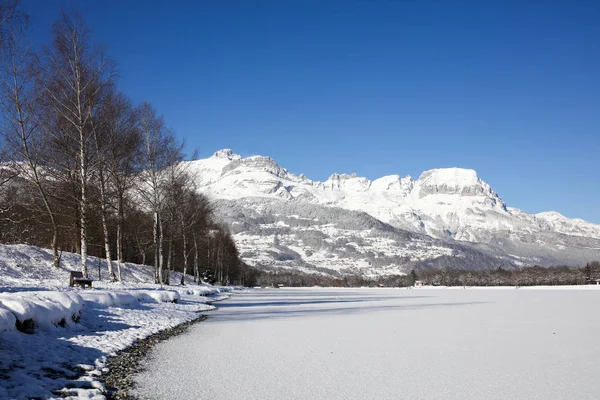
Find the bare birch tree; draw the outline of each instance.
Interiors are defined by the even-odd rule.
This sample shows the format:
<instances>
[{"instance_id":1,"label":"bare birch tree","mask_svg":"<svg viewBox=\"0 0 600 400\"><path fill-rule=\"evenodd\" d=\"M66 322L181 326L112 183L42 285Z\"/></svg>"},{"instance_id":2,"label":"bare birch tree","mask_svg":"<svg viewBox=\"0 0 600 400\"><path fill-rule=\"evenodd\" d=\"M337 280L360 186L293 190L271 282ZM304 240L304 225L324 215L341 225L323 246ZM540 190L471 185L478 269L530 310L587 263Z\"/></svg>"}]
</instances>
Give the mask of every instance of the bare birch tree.
<instances>
[{"instance_id":1,"label":"bare birch tree","mask_svg":"<svg viewBox=\"0 0 600 400\"><path fill-rule=\"evenodd\" d=\"M133 186L135 176L139 171L143 143L138 124L138 114L133 108L129 99L120 93L114 93L106 103L106 139L108 152L106 162L107 171L109 175L109 181L113 190L113 203L116 203L117 221L116 238L117 280L122 281L121 268L124 261L123 244L126 194Z\"/></svg>"},{"instance_id":2,"label":"bare birch tree","mask_svg":"<svg viewBox=\"0 0 600 400\"><path fill-rule=\"evenodd\" d=\"M109 276L112 281L121 281L121 267L123 260L123 243L124 207L126 192L130 187L140 158L142 141L137 125L136 114L132 108L129 100L119 92L109 92L103 102L98 117L93 119L93 131L95 155L95 176L100 194L100 210L105 252ZM108 221L111 210L117 210L117 230L116 234L117 264L116 274L113 267Z\"/></svg>"},{"instance_id":3,"label":"bare birch tree","mask_svg":"<svg viewBox=\"0 0 600 400\"><path fill-rule=\"evenodd\" d=\"M165 172L164 177L165 190L164 213L165 218L163 222L166 228L168 245L167 262L167 267L165 273L165 282L170 285L170 273L173 268L173 244L175 237L181 233L184 222L181 217L180 213L183 206L182 202L186 194L193 185L192 179L188 171L189 164L182 163L183 157L183 143L176 144L165 149L165 155L169 161L169 165ZM183 246L187 248L187 236L183 236Z\"/></svg>"},{"instance_id":4,"label":"bare birch tree","mask_svg":"<svg viewBox=\"0 0 600 400\"><path fill-rule=\"evenodd\" d=\"M92 133L94 145L95 157L95 169L97 181L97 185L100 193L100 213L106 261L109 278L113 282L117 280L113 267L109 234L108 221L109 196L108 161L108 154L109 142L108 127L110 124L110 115L103 109L98 118L92 118Z\"/></svg>"},{"instance_id":5,"label":"bare birch tree","mask_svg":"<svg viewBox=\"0 0 600 400\"><path fill-rule=\"evenodd\" d=\"M20 0L2 0L0 3L0 49L2 52L4 74L9 76L13 57L11 49L15 47L15 41L20 46L23 41L23 33L28 21L28 16L19 10ZM0 187L18 175L18 171L6 164L0 167ZM6 143L0 137L0 162L12 161L11 152ZM4 91L12 92L6 87ZM3 101L10 101L8 98Z\"/></svg>"},{"instance_id":6,"label":"bare birch tree","mask_svg":"<svg viewBox=\"0 0 600 400\"><path fill-rule=\"evenodd\" d=\"M88 187L90 176L90 163L93 156L93 134L92 121L98 110L105 90L112 86L115 75L114 63L105 56L102 48L90 44L90 30L77 12L72 15L62 12L60 19L53 24L53 45L49 48L44 48L36 73L36 80L42 92L46 103L64 123L64 132L75 145L77 164L77 175L79 179L79 195L78 199L79 215L81 266L82 273L87 277L87 263Z\"/></svg>"},{"instance_id":7,"label":"bare birch tree","mask_svg":"<svg viewBox=\"0 0 600 400\"><path fill-rule=\"evenodd\" d=\"M204 196L196 192L193 186L183 192L178 211L182 240L183 265L182 272L181 284L184 285L189 263L189 256L194 252L194 281L198 281L199 272L198 269L198 247L197 238L205 235L211 214L212 210L208 199ZM192 242L190 247L190 238Z\"/></svg>"},{"instance_id":8,"label":"bare birch tree","mask_svg":"<svg viewBox=\"0 0 600 400\"><path fill-rule=\"evenodd\" d=\"M21 176L34 185L43 202L45 212L51 224L52 234L51 247L53 254L53 265L59 268L58 239L58 225L55 211L50 198L51 187L43 165L44 150L48 145L40 125L41 111L36 98L30 71L33 58L24 34L22 21L18 20L14 23L6 23L6 16L1 12L3 22L2 26L3 44L0 48L1 52L1 65L2 87L1 93L2 117L2 130L8 158ZM11 6L17 3L11 1Z\"/></svg>"},{"instance_id":9,"label":"bare birch tree","mask_svg":"<svg viewBox=\"0 0 600 400\"><path fill-rule=\"evenodd\" d=\"M164 240L163 223L162 219L167 191L167 187L169 167L180 162L182 158L182 146L177 141L172 133L166 126L162 117L157 116L156 112L150 104L144 102L139 111L139 125L144 144L143 148L142 163L143 167L138 185L138 194L153 215L154 223L154 241L155 283L164 284L163 268L164 264L164 253L163 248Z\"/></svg>"}]
</instances>

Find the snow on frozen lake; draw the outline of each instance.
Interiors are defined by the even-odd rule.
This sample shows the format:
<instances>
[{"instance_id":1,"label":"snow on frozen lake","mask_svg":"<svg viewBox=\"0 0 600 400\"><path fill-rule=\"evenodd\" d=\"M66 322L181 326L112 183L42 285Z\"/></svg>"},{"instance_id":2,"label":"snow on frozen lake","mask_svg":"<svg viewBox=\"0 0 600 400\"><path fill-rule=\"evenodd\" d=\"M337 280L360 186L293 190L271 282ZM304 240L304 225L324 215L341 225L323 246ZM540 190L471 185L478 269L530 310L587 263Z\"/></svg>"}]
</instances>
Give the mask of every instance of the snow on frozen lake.
<instances>
[{"instance_id":1,"label":"snow on frozen lake","mask_svg":"<svg viewBox=\"0 0 600 400\"><path fill-rule=\"evenodd\" d=\"M158 345L147 363L146 371L137 376L138 396L145 399L508 399L600 399L600 312L600 290L507 288L503 289L310 289L259 290L239 295L218 304L219 310L183 335Z\"/></svg>"}]
</instances>

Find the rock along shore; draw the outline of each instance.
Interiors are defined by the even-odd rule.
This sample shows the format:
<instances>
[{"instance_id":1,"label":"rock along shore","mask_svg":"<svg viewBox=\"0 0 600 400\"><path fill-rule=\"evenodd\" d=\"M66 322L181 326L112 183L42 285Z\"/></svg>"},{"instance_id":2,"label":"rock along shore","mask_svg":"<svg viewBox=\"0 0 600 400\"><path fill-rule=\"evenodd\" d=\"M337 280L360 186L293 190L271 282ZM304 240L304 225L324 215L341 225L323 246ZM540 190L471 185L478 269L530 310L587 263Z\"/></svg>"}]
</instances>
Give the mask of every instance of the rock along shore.
<instances>
[{"instance_id":1,"label":"rock along shore","mask_svg":"<svg viewBox=\"0 0 600 400\"><path fill-rule=\"evenodd\" d=\"M149 353L156 344L186 331L192 325L208 318L206 314L201 314L195 319L157 333L140 340L129 347L118 352L116 356L112 357L107 364L108 372L103 373L100 379L104 384L107 392L104 394L108 400L135 399L131 392L134 386L133 376L140 371L140 366L141 362Z\"/></svg>"}]
</instances>

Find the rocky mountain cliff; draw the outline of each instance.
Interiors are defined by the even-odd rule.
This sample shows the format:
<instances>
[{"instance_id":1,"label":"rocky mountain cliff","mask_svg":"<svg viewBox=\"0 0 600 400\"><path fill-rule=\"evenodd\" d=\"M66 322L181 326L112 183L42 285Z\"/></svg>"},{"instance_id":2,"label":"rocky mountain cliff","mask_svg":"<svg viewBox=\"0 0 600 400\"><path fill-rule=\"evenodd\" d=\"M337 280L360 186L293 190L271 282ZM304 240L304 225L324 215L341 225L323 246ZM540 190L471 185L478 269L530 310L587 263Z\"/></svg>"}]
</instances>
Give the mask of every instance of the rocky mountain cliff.
<instances>
[{"instance_id":1,"label":"rocky mountain cliff","mask_svg":"<svg viewBox=\"0 0 600 400\"><path fill-rule=\"evenodd\" d=\"M505 267L509 268L527 264L579 264L600 258L600 226L577 219L569 219L556 212L530 214L507 206L497 193L472 170L455 168L435 169L423 172L418 179L396 175L386 176L372 181L355 175L333 174L325 182L313 181L303 175L296 175L281 167L270 157L256 156L243 158L228 149L219 151L209 158L190 162L185 166L196 177L199 190L218 202L217 212L231 225L244 259L263 268L290 268L334 274L355 273L365 275L389 274L409 271L413 268L459 267L473 269Z\"/></svg>"}]
</instances>

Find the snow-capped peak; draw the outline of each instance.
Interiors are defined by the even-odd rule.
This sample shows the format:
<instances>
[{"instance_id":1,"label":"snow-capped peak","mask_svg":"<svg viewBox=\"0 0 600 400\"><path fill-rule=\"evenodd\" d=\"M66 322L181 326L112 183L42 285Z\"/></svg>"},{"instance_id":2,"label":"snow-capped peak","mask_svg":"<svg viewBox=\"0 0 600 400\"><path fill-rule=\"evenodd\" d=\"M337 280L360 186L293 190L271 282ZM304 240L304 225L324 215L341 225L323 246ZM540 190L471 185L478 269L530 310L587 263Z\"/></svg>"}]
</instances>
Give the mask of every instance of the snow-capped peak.
<instances>
[{"instance_id":1,"label":"snow-capped peak","mask_svg":"<svg viewBox=\"0 0 600 400\"><path fill-rule=\"evenodd\" d=\"M442 168L438 169L433 169L423 172L418 179L422 183L429 185L444 186L460 188L465 187L473 186L481 184L481 182L475 170L459 168Z\"/></svg>"},{"instance_id":2,"label":"snow-capped peak","mask_svg":"<svg viewBox=\"0 0 600 400\"><path fill-rule=\"evenodd\" d=\"M356 179L362 181L368 181L368 179L363 177L358 177L356 173L348 174L344 173L340 174L338 173L334 173L327 179L330 180L345 180Z\"/></svg>"},{"instance_id":3,"label":"snow-capped peak","mask_svg":"<svg viewBox=\"0 0 600 400\"><path fill-rule=\"evenodd\" d=\"M242 158L240 155L233 153L232 149L222 149L216 152L215 152L211 158L215 158L233 160L238 160Z\"/></svg>"},{"instance_id":4,"label":"snow-capped peak","mask_svg":"<svg viewBox=\"0 0 600 400\"><path fill-rule=\"evenodd\" d=\"M416 183L416 190L415 194L420 198L431 195L443 194L448 195L458 195L465 198L473 196L480 196L492 199L493 204L500 203L502 207L506 206L493 190L490 185L480 179L475 171L471 169L454 168L430 169L422 173Z\"/></svg>"},{"instance_id":5,"label":"snow-capped peak","mask_svg":"<svg viewBox=\"0 0 600 400\"><path fill-rule=\"evenodd\" d=\"M549 211L547 212L542 212L535 214L534 213L535 217L542 218L549 220L564 220L569 219L563 215L562 214L555 211Z\"/></svg>"}]
</instances>

